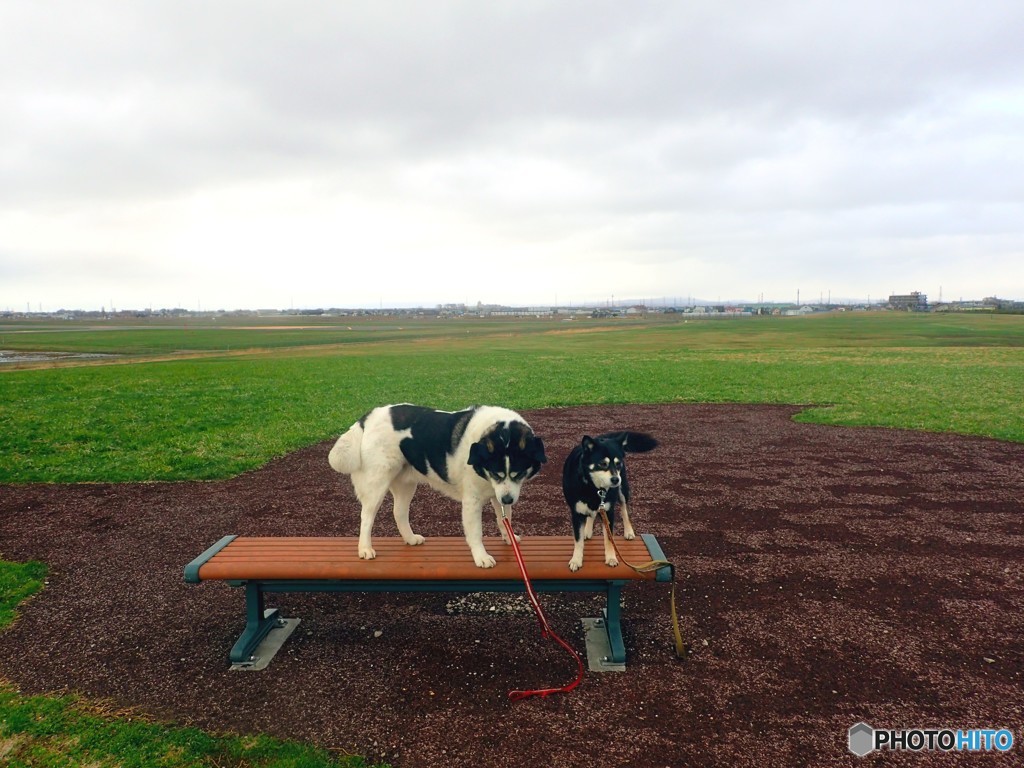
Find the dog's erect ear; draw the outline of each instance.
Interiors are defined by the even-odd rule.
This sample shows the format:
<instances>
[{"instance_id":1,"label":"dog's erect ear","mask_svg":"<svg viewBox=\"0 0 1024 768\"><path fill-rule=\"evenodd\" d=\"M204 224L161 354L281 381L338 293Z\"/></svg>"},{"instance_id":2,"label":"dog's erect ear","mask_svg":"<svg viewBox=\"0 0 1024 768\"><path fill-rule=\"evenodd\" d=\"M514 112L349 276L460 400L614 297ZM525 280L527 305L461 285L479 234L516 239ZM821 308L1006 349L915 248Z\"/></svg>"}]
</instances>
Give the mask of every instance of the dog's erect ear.
<instances>
[{"instance_id":1,"label":"dog's erect ear","mask_svg":"<svg viewBox=\"0 0 1024 768\"><path fill-rule=\"evenodd\" d=\"M581 446L585 452L589 452L593 450L596 444L593 438L587 435L582 438Z\"/></svg>"}]
</instances>

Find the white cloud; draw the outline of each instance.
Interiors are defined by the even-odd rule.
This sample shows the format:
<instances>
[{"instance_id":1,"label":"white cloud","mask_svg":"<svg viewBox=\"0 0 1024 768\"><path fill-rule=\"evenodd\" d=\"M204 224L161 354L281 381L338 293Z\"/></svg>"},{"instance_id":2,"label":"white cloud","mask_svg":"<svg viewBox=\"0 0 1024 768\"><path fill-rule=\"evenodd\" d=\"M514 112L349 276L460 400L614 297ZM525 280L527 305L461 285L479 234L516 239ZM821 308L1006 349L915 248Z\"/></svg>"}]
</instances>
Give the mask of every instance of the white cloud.
<instances>
[{"instance_id":1,"label":"white cloud","mask_svg":"<svg viewBox=\"0 0 1024 768\"><path fill-rule=\"evenodd\" d=\"M134 305L278 306L463 301L550 303L555 297L793 297L795 283L845 296L881 296L891 289L1024 298L1024 52L1024 6L1015 2L720 3L286 3L98 2L89 5L11 1L0 12L0 307Z\"/></svg>"}]
</instances>

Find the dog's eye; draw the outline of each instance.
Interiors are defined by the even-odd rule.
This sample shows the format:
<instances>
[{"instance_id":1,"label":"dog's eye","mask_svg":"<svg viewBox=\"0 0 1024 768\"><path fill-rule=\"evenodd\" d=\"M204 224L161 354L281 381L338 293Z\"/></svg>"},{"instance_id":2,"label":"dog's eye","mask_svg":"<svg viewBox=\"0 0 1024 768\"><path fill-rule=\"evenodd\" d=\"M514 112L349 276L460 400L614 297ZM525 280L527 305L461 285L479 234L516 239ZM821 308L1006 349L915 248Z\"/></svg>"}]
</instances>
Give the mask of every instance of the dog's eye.
<instances>
[{"instance_id":1,"label":"dog's eye","mask_svg":"<svg viewBox=\"0 0 1024 768\"><path fill-rule=\"evenodd\" d=\"M517 481L523 478L527 475L527 470L522 470L524 471L515 472L511 474L511 479Z\"/></svg>"},{"instance_id":2,"label":"dog's eye","mask_svg":"<svg viewBox=\"0 0 1024 768\"><path fill-rule=\"evenodd\" d=\"M505 479L505 472L492 472L491 474L494 479L500 481Z\"/></svg>"}]
</instances>

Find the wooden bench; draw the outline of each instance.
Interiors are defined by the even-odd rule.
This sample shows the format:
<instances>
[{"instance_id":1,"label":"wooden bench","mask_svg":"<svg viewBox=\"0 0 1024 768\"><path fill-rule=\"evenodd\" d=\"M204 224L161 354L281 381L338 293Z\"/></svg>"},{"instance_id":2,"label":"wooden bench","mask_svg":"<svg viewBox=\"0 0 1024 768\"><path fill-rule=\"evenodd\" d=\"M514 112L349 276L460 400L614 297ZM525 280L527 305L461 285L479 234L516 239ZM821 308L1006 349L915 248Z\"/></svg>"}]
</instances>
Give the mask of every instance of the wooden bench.
<instances>
[{"instance_id":1,"label":"wooden bench","mask_svg":"<svg viewBox=\"0 0 1024 768\"><path fill-rule=\"evenodd\" d=\"M525 588L511 548L498 537L484 539L488 550L498 562L493 569L476 568L463 537L429 537L423 545L409 547L399 538L375 538L376 560L359 560L356 537L250 537L227 535L186 566L183 574L187 583L218 580L246 589L246 627L229 654L233 665L251 665L256 647L272 629L283 624L277 609L266 610L265 597L268 593L295 592L524 592ZM604 625L607 629L610 663L622 665L626 660L620 620L620 598L623 585L636 580L671 581L670 566L640 574L621 562L615 569L604 564L602 541L596 537L586 543L584 566L576 572L569 571L568 561L573 551L572 537L522 537L521 549L535 592L594 592L606 594ZM621 557L634 564L666 559L654 535L645 534L631 541L617 540Z\"/></svg>"}]
</instances>

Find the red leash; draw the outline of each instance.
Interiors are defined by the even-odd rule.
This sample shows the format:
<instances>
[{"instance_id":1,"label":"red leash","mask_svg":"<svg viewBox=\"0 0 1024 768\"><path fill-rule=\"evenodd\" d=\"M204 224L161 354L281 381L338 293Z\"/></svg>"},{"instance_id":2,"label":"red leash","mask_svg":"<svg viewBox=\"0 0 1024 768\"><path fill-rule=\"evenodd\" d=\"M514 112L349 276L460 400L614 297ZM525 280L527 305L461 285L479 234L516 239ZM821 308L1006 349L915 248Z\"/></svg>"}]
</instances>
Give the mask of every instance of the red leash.
<instances>
[{"instance_id":1,"label":"red leash","mask_svg":"<svg viewBox=\"0 0 1024 768\"><path fill-rule=\"evenodd\" d=\"M576 679L571 683L563 687L528 690L513 690L508 695L510 700L517 701L533 696L545 697L554 693L568 693L578 686L582 681L584 674L584 666L578 653L551 629L543 612L528 576L524 560L509 519L502 506L502 520L508 534L526 589L527 594L539 621L543 639L553 638L576 659L578 667L578 673Z\"/></svg>"}]
</instances>

